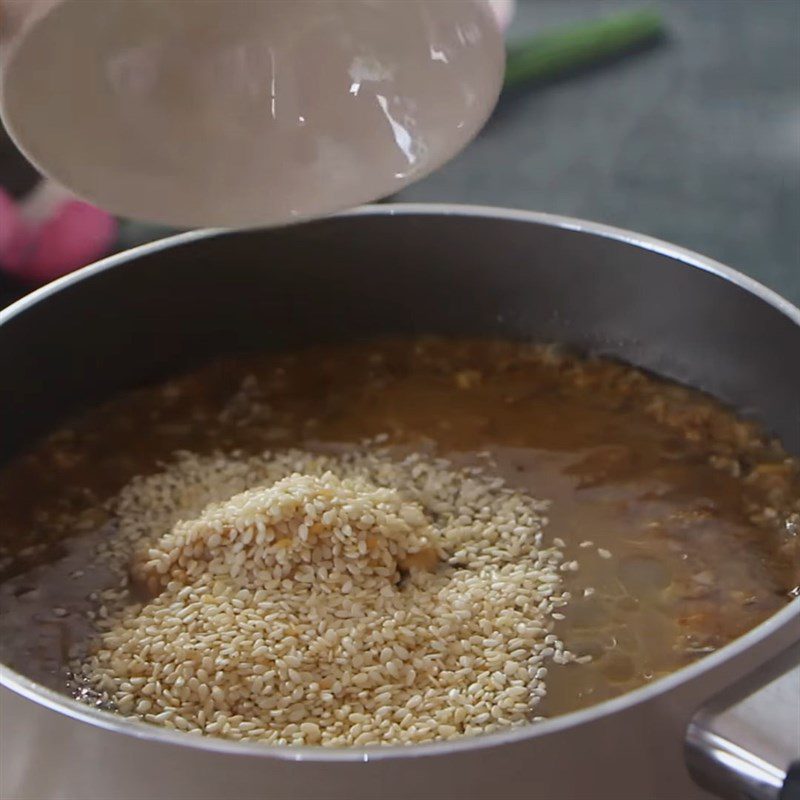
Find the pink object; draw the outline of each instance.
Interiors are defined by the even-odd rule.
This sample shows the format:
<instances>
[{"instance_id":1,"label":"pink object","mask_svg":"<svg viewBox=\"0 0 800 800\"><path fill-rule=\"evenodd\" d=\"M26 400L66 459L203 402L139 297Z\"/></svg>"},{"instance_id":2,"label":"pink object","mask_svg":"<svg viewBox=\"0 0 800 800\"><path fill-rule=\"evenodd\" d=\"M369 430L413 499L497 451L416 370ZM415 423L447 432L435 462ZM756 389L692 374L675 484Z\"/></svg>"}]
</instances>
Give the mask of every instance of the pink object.
<instances>
[{"instance_id":1,"label":"pink object","mask_svg":"<svg viewBox=\"0 0 800 800\"><path fill-rule=\"evenodd\" d=\"M18 204L0 188L0 266L6 272L28 283L44 284L89 263L107 253L116 238L117 222L111 215L74 197L52 182L45 181Z\"/></svg>"}]
</instances>

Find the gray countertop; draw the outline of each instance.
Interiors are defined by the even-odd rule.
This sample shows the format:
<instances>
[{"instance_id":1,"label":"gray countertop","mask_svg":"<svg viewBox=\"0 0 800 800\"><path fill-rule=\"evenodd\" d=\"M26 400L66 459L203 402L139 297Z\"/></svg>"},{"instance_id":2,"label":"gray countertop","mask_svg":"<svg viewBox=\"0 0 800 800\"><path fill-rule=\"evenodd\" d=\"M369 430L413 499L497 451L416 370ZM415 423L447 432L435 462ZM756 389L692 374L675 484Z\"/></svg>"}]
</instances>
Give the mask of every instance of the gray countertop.
<instances>
[{"instance_id":1,"label":"gray countertop","mask_svg":"<svg viewBox=\"0 0 800 800\"><path fill-rule=\"evenodd\" d=\"M596 220L654 235L698 251L748 273L798 303L800 299L800 0L661 0L654 4L664 15L669 31L667 40L655 48L597 70L534 89L503 102L481 137L445 168L397 196L406 201L454 201L541 210ZM518 0L518 13L508 38L523 36L560 24L643 6L642 0Z\"/></svg>"}]
</instances>

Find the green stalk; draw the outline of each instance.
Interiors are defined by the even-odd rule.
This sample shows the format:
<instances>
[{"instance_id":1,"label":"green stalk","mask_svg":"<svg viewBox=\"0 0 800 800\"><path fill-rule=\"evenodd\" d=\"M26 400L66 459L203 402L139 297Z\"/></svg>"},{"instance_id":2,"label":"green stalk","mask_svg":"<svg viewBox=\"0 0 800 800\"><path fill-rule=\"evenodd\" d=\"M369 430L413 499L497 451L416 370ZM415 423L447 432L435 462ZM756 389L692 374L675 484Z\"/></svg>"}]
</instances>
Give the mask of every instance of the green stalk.
<instances>
[{"instance_id":1,"label":"green stalk","mask_svg":"<svg viewBox=\"0 0 800 800\"><path fill-rule=\"evenodd\" d=\"M663 20L657 12L649 10L621 13L605 19L557 29L549 33L539 34L508 46L504 88L513 88L525 83L554 77L562 73L591 65L624 53L660 38L664 33Z\"/></svg>"}]
</instances>

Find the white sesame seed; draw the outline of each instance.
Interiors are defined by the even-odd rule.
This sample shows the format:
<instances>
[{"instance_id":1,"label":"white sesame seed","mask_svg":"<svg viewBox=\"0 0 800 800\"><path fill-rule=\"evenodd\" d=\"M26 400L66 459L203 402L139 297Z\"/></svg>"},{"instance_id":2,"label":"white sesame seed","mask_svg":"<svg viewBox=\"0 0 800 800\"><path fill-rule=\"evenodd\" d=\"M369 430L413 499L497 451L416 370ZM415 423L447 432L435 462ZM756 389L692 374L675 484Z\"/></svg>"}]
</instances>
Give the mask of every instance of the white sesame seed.
<instances>
[{"instance_id":1,"label":"white sesame seed","mask_svg":"<svg viewBox=\"0 0 800 800\"><path fill-rule=\"evenodd\" d=\"M550 628L569 596L561 589L562 573L577 569L577 561L563 562L563 540L543 541L543 504L475 467L459 471L446 461L413 454L397 462L385 451L365 449L334 457L293 450L250 458L182 454L160 474L133 480L114 502L119 527L104 556L124 574L133 552L135 584L150 587L151 601L136 604L126 584L115 597L104 597L111 618L84 668L91 681L122 712L180 730L275 744L367 745L445 739L523 723L545 689L543 659L573 660Z\"/></svg>"}]
</instances>

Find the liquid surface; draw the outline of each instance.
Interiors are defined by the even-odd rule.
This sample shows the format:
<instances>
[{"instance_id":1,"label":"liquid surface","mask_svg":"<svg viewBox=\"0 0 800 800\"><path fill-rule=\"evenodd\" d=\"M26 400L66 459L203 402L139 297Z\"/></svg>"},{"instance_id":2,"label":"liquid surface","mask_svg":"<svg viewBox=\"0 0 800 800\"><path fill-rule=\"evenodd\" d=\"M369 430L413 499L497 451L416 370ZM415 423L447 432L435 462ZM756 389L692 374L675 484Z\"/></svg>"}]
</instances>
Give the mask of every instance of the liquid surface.
<instances>
[{"instance_id":1,"label":"liquid surface","mask_svg":"<svg viewBox=\"0 0 800 800\"><path fill-rule=\"evenodd\" d=\"M536 713L549 716L580 708L625 692L679 668L724 645L787 604L798 583L797 536L800 525L800 466L760 432L705 396L606 361L577 359L545 349L500 342L427 342L393 341L221 361L161 386L141 389L88 412L9 465L0 476L0 656L5 663L49 685L69 692L66 662L85 653L91 631L90 613L102 613L95 596L111 579L91 559L96 546L113 534L114 523L103 504L135 475L152 473L177 450L257 452L291 446L336 451L382 433L397 448L434 450L457 463L487 463L511 483L552 502L546 536L564 540L567 560L578 560L578 570L565 572L565 586L574 596L556 630L573 653L592 655L592 661L551 668L545 698Z\"/></svg>"}]
</instances>

